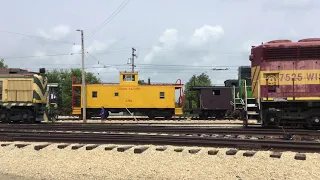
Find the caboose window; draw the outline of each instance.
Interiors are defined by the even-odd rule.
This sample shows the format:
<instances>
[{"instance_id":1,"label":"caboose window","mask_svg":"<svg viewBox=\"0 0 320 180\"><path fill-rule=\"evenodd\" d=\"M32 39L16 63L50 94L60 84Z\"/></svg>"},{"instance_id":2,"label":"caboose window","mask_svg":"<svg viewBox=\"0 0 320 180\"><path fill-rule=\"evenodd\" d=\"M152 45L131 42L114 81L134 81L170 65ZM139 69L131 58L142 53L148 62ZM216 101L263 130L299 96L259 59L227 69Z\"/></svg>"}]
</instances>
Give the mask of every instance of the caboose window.
<instances>
[{"instance_id":1,"label":"caboose window","mask_svg":"<svg viewBox=\"0 0 320 180\"><path fill-rule=\"evenodd\" d=\"M220 90L213 90L212 93L215 97L215 95L220 95Z\"/></svg>"},{"instance_id":2,"label":"caboose window","mask_svg":"<svg viewBox=\"0 0 320 180\"><path fill-rule=\"evenodd\" d=\"M128 74L130 75L123 75L123 80L126 81L135 81L135 75Z\"/></svg>"},{"instance_id":3,"label":"caboose window","mask_svg":"<svg viewBox=\"0 0 320 180\"><path fill-rule=\"evenodd\" d=\"M119 96L119 94L120 93L116 92L115 91L114 96L118 97L116 96Z\"/></svg>"},{"instance_id":4,"label":"caboose window","mask_svg":"<svg viewBox=\"0 0 320 180\"><path fill-rule=\"evenodd\" d=\"M92 98L97 98L97 91L92 91Z\"/></svg>"},{"instance_id":5,"label":"caboose window","mask_svg":"<svg viewBox=\"0 0 320 180\"><path fill-rule=\"evenodd\" d=\"M165 97L165 93L164 92L160 92L160 99L164 99Z\"/></svg>"}]
</instances>

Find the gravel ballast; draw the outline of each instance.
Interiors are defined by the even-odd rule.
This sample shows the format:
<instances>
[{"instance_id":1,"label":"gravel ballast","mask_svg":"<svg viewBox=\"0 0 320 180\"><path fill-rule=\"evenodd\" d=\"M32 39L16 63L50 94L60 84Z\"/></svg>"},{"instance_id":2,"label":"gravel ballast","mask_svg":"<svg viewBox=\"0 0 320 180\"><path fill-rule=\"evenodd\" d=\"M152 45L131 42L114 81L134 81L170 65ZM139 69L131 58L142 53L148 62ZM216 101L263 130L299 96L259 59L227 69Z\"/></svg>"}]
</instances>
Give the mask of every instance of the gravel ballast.
<instances>
[{"instance_id":1,"label":"gravel ballast","mask_svg":"<svg viewBox=\"0 0 320 180\"><path fill-rule=\"evenodd\" d=\"M244 179L242 180L257 179L261 180L266 179L318 179L320 176L320 164L318 163L320 159L320 154L312 153L306 153L306 160L294 160L295 152L284 152L280 159L269 157L271 152L267 151L263 151L258 152L252 157L243 157L243 151L239 151L236 155L225 155L228 149L220 148L217 155L208 155L208 151L216 148L188 147L183 147L183 152L175 152L174 149L181 148L170 146L164 151L156 151L157 146L151 146L141 154L134 154L134 147L129 149L124 152L117 152L117 148L107 152L103 149L109 145L101 145L89 151L82 147L76 150L71 150L71 145L63 149L58 149L56 144L52 144L38 151L34 150L34 145L43 144L45 143L32 143L32 145L22 148L18 148L13 145L0 147L0 174L9 174L13 176L22 176L31 179L73 179L80 180L84 179L88 180L93 179L203 179ZM202 149L193 155L187 152L191 149Z\"/></svg>"}]
</instances>

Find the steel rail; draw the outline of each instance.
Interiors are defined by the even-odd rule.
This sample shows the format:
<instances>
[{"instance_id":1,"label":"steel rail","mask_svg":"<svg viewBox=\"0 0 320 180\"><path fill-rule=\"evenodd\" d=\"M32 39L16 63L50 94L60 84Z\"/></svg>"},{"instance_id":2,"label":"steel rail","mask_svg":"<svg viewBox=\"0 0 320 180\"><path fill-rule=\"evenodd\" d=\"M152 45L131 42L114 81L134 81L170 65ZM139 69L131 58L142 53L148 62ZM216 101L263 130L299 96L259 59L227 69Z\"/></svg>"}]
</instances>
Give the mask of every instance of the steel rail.
<instances>
[{"instance_id":1,"label":"steel rail","mask_svg":"<svg viewBox=\"0 0 320 180\"><path fill-rule=\"evenodd\" d=\"M38 142L61 143L69 143L92 144L107 144L111 143L122 144L144 145L148 144L159 145L172 145L214 147L212 146L227 147L231 147L245 149L276 149L296 151L320 152L320 143L313 141L299 141L255 139L254 140L250 139L226 138L203 137L191 136L148 135L132 134L112 134L78 133L54 132L56 133L42 132L13 132L9 133L0 131L0 141L17 141Z\"/></svg>"},{"instance_id":2,"label":"steel rail","mask_svg":"<svg viewBox=\"0 0 320 180\"><path fill-rule=\"evenodd\" d=\"M213 134L236 135L268 135L281 136L289 134L291 135L310 136L320 136L320 131L310 130L292 129L288 129L284 131L281 129L274 129L252 128L234 127L224 128L218 127L184 126L154 126L132 125L127 125L105 124L43 124L0 124L0 129L5 130L10 130L14 131L21 130L34 130L41 131L39 130L62 131L77 131L100 132L122 132L145 133L157 133L180 134Z\"/></svg>"}]
</instances>

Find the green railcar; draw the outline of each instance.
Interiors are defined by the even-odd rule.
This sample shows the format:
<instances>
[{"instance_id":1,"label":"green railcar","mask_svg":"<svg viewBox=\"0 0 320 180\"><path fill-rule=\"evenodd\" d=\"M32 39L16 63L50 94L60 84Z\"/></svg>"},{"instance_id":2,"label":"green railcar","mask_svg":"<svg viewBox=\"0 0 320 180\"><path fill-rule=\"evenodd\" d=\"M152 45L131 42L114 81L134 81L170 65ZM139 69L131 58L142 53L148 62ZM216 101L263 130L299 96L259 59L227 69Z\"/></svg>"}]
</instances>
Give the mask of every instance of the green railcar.
<instances>
[{"instance_id":1,"label":"green railcar","mask_svg":"<svg viewBox=\"0 0 320 180\"><path fill-rule=\"evenodd\" d=\"M245 99L245 91L246 93L246 97L248 98L252 98L251 83L251 67L249 66L241 66L238 68L238 72L239 90L239 95L241 95L241 98L244 99Z\"/></svg>"},{"instance_id":2,"label":"green railcar","mask_svg":"<svg viewBox=\"0 0 320 180\"><path fill-rule=\"evenodd\" d=\"M61 86L57 83L48 83L48 90L47 95L48 93L47 101L46 112L46 116L45 121L54 121L58 119L58 115L60 114L60 107L62 102L61 95Z\"/></svg>"},{"instance_id":3,"label":"green railcar","mask_svg":"<svg viewBox=\"0 0 320 180\"><path fill-rule=\"evenodd\" d=\"M238 79L236 80L226 80L225 82L225 86L234 87L234 89L232 95L232 100L231 104L234 106L233 109L233 113L230 115L234 117L234 118L241 119L247 119L250 117L257 115L257 112L256 107L257 109L256 100L252 97L251 82L251 67L249 66L240 66L238 69Z\"/></svg>"}]
</instances>

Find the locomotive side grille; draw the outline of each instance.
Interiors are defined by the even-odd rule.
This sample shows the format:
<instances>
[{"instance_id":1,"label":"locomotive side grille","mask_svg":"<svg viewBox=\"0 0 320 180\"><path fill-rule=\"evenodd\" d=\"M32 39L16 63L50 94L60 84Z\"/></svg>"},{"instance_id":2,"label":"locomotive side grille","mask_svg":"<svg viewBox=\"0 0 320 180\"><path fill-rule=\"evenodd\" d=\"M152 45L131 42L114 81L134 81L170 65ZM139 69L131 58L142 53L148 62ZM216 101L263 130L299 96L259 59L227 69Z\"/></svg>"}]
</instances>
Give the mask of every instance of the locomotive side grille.
<instances>
[{"instance_id":1,"label":"locomotive side grille","mask_svg":"<svg viewBox=\"0 0 320 180\"><path fill-rule=\"evenodd\" d=\"M320 46L316 46L314 47L301 47L300 50L300 55L299 59L320 59Z\"/></svg>"},{"instance_id":2,"label":"locomotive side grille","mask_svg":"<svg viewBox=\"0 0 320 180\"><path fill-rule=\"evenodd\" d=\"M272 60L287 59L285 60L292 59L297 59L297 53L298 49L297 47L287 48L282 48L278 47L276 48L267 48L266 51L266 59L268 60Z\"/></svg>"},{"instance_id":3,"label":"locomotive side grille","mask_svg":"<svg viewBox=\"0 0 320 180\"><path fill-rule=\"evenodd\" d=\"M308 47L278 47L266 48L265 53L266 51L266 55L265 59L268 60L294 60L301 59L306 60L310 59L311 60L320 59L320 46L310 46Z\"/></svg>"}]
</instances>

